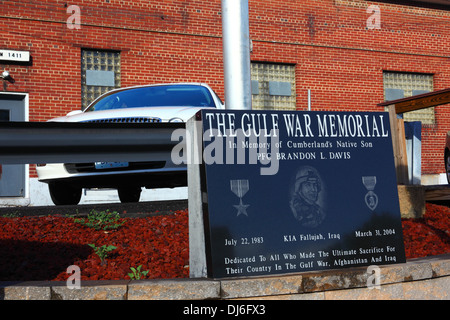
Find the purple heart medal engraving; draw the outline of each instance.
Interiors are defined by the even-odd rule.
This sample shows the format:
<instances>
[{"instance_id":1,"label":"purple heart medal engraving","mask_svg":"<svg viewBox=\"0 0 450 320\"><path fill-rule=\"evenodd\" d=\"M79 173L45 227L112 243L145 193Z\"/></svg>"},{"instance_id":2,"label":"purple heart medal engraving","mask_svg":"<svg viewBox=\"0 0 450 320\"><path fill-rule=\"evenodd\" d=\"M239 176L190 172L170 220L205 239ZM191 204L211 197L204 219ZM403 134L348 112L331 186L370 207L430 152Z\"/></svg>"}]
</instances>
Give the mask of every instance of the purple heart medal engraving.
<instances>
[{"instance_id":1,"label":"purple heart medal engraving","mask_svg":"<svg viewBox=\"0 0 450 320\"><path fill-rule=\"evenodd\" d=\"M373 191L375 187L377 181L376 180L376 176L362 176L362 181L364 185L368 191L366 195L365 196L365 202L369 209L373 210L374 211L378 204L378 197Z\"/></svg>"}]
</instances>

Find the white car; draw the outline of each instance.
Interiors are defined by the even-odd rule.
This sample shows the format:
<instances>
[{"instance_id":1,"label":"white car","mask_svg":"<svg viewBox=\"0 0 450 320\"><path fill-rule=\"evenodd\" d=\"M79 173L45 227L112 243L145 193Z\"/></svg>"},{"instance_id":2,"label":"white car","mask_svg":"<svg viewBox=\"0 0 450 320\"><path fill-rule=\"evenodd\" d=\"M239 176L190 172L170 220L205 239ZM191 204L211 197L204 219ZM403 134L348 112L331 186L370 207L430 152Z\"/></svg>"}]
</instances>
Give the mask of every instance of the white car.
<instances>
[{"instance_id":1,"label":"white car","mask_svg":"<svg viewBox=\"0 0 450 320\"><path fill-rule=\"evenodd\" d=\"M151 188L187 186L187 167L182 165L174 165L169 152L165 161L129 162L106 162L72 163L38 164L36 168L39 181L47 183L52 201L57 205L63 205L76 204L80 201L83 188L117 188L121 202L139 202L142 187ZM65 116L49 120L56 122L109 122L132 123L173 122L185 122L199 110L203 108L211 108L224 109L224 105L220 99L208 85L199 83L177 83L139 86L123 88L112 90L96 99L84 110L72 111Z\"/></svg>"}]
</instances>

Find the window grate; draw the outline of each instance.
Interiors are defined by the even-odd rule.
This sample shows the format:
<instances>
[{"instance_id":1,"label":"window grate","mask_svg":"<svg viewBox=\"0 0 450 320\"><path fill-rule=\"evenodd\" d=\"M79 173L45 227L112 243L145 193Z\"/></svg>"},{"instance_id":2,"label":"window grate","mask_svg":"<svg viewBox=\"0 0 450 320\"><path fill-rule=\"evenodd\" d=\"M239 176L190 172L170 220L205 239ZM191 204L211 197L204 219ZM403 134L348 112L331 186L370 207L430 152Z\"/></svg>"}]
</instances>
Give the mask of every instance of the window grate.
<instances>
[{"instance_id":1,"label":"window grate","mask_svg":"<svg viewBox=\"0 0 450 320\"><path fill-rule=\"evenodd\" d=\"M252 109L267 110L296 110L295 77L295 65L261 63L251 62L251 69L252 91Z\"/></svg>"},{"instance_id":2,"label":"window grate","mask_svg":"<svg viewBox=\"0 0 450 320\"><path fill-rule=\"evenodd\" d=\"M91 50L83 49L81 56L81 81L82 109L86 108L91 102L101 95L115 88L119 88L121 84L121 65L120 52L95 50ZM87 72L85 71L100 71L95 74L101 79L102 70L107 75L113 73L114 81L114 86L106 85L88 85Z\"/></svg>"},{"instance_id":3,"label":"window grate","mask_svg":"<svg viewBox=\"0 0 450 320\"><path fill-rule=\"evenodd\" d=\"M383 71L383 77L384 95L385 101L408 97L433 91L433 75L429 74L405 73ZM403 115L404 121L420 121L424 124L435 124L435 115L434 108L428 108L419 110L408 112Z\"/></svg>"}]
</instances>

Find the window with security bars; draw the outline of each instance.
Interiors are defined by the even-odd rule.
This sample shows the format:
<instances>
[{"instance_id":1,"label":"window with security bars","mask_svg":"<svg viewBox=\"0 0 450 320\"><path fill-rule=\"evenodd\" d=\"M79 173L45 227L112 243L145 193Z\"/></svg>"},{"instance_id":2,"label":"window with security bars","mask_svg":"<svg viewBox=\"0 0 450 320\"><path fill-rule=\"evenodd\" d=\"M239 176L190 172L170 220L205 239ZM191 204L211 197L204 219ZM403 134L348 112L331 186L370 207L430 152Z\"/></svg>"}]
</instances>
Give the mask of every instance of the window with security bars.
<instances>
[{"instance_id":1,"label":"window with security bars","mask_svg":"<svg viewBox=\"0 0 450 320\"><path fill-rule=\"evenodd\" d=\"M296 110L295 77L295 65L264 63L251 62L252 109L267 110Z\"/></svg>"},{"instance_id":2,"label":"window with security bars","mask_svg":"<svg viewBox=\"0 0 450 320\"><path fill-rule=\"evenodd\" d=\"M86 108L88 105L100 95L120 86L121 76L121 68L120 53L121 52L83 49L81 55L81 79L82 109Z\"/></svg>"},{"instance_id":3,"label":"window with security bars","mask_svg":"<svg viewBox=\"0 0 450 320\"><path fill-rule=\"evenodd\" d=\"M429 74L405 73L384 71L383 75L384 95L385 101L395 100L433 91L433 75ZM435 124L435 115L434 108L425 108L427 109L418 110L405 113L403 115L404 121L420 121L424 124Z\"/></svg>"}]
</instances>

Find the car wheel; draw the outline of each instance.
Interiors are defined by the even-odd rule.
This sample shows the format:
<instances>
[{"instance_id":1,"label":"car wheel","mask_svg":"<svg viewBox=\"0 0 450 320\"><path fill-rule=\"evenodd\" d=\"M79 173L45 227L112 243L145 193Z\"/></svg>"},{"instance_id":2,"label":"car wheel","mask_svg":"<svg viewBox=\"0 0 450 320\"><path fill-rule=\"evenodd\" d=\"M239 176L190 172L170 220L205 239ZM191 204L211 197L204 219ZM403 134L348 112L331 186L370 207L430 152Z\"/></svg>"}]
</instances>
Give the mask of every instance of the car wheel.
<instances>
[{"instance_id":1,"label":"car wheel","mask_svg":"<svg viewBox=\"0 0 450 320\"><path fill-rule=\"evenodd\" d=\"M59 183L49 183L49 189L50 195L52 200L55 205L77 205L81 199L82 193L82 188L74 188L67 184Z\"/></svg>"},{"instance_id":2,"label":"car wheel","mask_svg":"<svg viewBox=\"0 0 450 320\"><path fill-rule=\"evenodd\" d=\"M447 180L450 185L450 153L448 150L445 154L445 165Z\"/></svg>"},{"instance_id":3,"label":"car wheel","mask_svg":"<svg viewBox=\"0 0 450 320\"><path fill-rule=\"evenodd\" d=\"M122 203L139 202L140 197L141 193L141 187L129 187L127 188L118 188L118 194L119 198Z\"/></svg>"}]
</instances>

